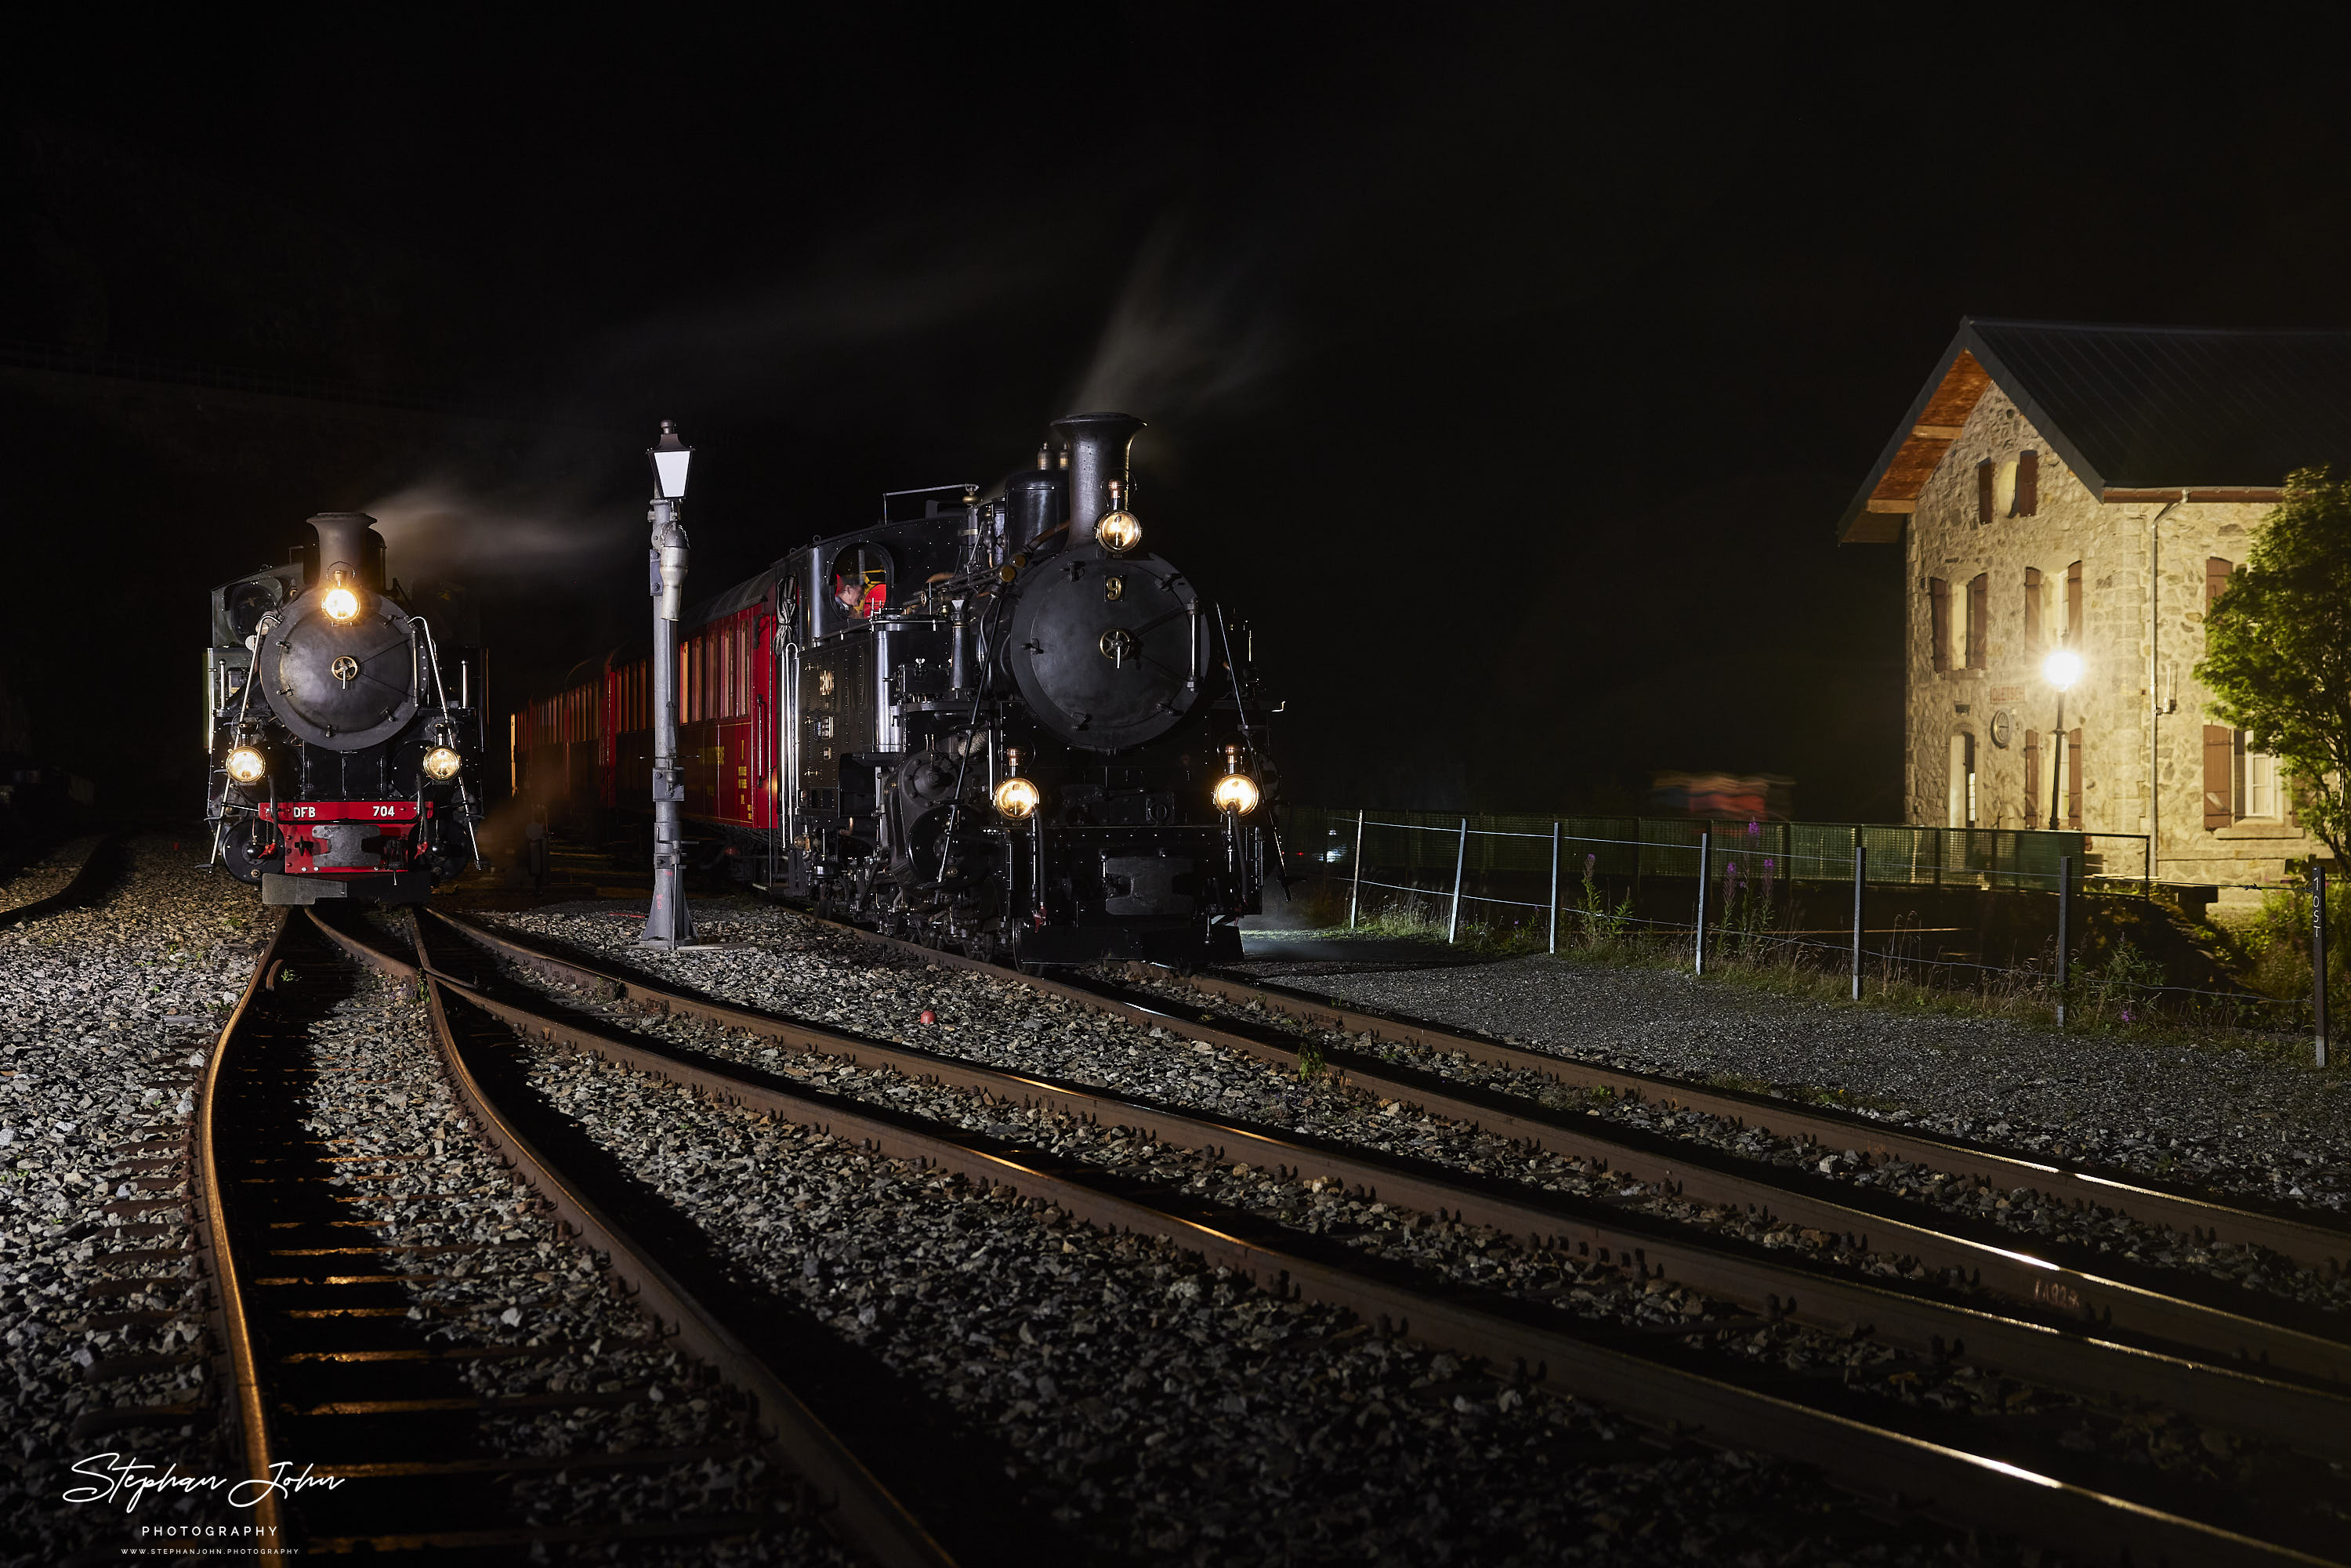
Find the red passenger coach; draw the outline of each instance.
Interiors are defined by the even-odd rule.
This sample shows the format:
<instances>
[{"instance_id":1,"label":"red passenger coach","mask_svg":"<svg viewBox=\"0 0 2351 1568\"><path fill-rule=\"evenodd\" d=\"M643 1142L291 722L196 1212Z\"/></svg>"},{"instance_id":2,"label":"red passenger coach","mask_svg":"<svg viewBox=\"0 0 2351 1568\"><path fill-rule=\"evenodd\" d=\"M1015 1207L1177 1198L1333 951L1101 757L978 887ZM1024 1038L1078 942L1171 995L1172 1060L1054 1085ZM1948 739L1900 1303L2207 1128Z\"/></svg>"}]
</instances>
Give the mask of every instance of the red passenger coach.
<instances>
[{"instance_id":1,"label":"red passenger coach","mask_svg":"<svg viewBox=\"0 0 2351 1568\"><path fill-rule=\"evenodd\" d=\"M777 825L776 660L771 581L757 580L688 614L679 629L679 746L685 783L684 818L723 830L769 831ZM510 782L517 799L545 807L569 831L598 833L584 806L633 812L649 798L653 747L649 653L642 644L573 667L558 693L510 716Z\"/></svg>"}]
</instances>

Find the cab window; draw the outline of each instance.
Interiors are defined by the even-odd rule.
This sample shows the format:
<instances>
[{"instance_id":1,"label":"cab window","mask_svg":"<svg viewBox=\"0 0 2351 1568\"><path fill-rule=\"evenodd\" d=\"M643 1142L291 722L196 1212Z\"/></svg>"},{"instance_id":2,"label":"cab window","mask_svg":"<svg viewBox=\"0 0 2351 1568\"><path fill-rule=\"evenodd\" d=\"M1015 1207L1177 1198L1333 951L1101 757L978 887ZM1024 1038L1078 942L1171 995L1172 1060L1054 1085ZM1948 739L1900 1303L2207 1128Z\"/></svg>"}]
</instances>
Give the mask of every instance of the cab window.
<instances>
[{"instance_id":1,"label":"cab window","mask_svg":"<svg viewBox=\"0 0 2351 1568\"><path fill-rule=\"evenodd\" d=\"M831 570L831 592L836 607L853 620L867 620L890 603L890 565L886 553L874 545L860 545L842 549L835 558Z\"/></svg>"}]
</instances>

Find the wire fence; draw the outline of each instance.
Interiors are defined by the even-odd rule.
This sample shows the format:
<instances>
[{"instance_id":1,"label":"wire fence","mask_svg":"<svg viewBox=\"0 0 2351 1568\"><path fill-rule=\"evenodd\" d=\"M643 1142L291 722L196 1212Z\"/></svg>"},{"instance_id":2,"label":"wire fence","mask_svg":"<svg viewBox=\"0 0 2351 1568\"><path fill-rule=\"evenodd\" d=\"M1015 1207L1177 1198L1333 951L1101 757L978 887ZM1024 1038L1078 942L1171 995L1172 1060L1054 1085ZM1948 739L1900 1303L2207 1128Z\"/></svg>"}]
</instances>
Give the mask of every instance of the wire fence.
<instances>
[{"instance_id":1,"label":"wire fence","mask_svg":"<svg viewBox=\"0 0 2351 1568\"><path fill-rule=\"evenodd\" d=\"M1870 983L1968 988L2046 1000L2062 1029L2072 1016L2131 1022L2148 1017L2310 1036L2326 1065L2325 873L2315 871L2310 998L2161 983L2159 967L2125 943L2109 944L2103 964L2076 973L2085 901L2139 900L2154 889L2144 835L1647 818L1541 818L1291 808L1286 824L1292 854L1323 875L1325 889L1343 895L1348 927L1402 915L1417 926L1441 923L1447 942L1499 924L1544 947L1677 946L1698 973L1728 962L1846 970L1856 1000ZM1873 896L1893 889L1950 894L2041 894L2009 913L2011 946L2039 949L2023 962L1995 964L1970 947L1985 923L1929 925L1913 908L1876 927L1869 924ZM2045 942L2031 939L2053 915Z\"/></svg>"}]
</instances>

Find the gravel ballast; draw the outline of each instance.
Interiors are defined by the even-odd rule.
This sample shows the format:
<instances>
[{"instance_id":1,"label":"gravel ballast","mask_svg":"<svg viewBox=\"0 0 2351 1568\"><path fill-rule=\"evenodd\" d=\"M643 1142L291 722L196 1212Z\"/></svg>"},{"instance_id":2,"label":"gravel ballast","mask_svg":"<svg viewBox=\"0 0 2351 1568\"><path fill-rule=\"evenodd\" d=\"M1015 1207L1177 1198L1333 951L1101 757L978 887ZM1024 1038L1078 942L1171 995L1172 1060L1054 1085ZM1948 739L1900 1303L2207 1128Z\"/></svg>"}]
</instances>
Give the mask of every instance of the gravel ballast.
<instances>
[{"instance_id":1,"label":"gravel ballast","mask_svg":"<svg viewBox=\"0 0 2351 1568\"><path fill-rule=\"evenodd\" d=\"M1006 1479L1022 1499L1106 1552L1153 1563L1935 1562L1955 1539L1927 1526L1889 1536L1845 1513L1838 1499L1773 1461L1692 1450L1663 1455L1602 1409L1531 1391L1379 1334L1327 1308L1275 1299L1155 1239L1104 1234L1064 1214L915 1166L553 1047L527 1045L538 1089L632 1172L678 1203L762 1287L797 1299L847 1340L937 1392L1014 1453ZM808 1079L904 1107L924 1092L900 1078L800 1062ZM1687 1310L1679 1296L1636 1303L1637 1289L1593 1279L1625 1312L1660 1317ZM1075 1152L1086 1129L1028 1120L1019 1124ZM1428 1253L1475 1254L1478 1239L1423 1237ZM1209 1186L1178 1152L1161 1150L1169 1175ZM1248 1197L1252 1177L1229 1172L1215 1197Z\"/></svg>"},{"instance_id":2,"label":"gravel ballast","mask_svg":"<svg viewBox=\"0 0 2351 1568\"><path fill-rule=\"evenodd\" d=\"M587 908L499 917L496 923L588 948L664 980L851 1030L1019 1069L1048 1071L1154 1100L1237 1114L1581 1193L1601 1189L1573 1162L1529 1158L1499 1140L1270 1069L1265 1063L1043 998L1014 978L927 964L922 956L883 950L780 911L705 911L705 935L720 946L662 956L636 946L634 923ZM1627 1306L1624 1280L1548 1277L1557 1261L1525 1255L1492 1238L1280 1182L1244 1167L1228 1170L1177 1150L1122 1145L1119 1135L880 1074L810 1062L725 1030L569 997L566 1000L649 1035L969 1127L1055 1149L1331 1235L1466 1282L1542 1299L1581 1314L1655 1329L1676 1318L1719 1352L1801 1369L1840 1364L1849 1385L1949 1410L2039 1409L2053 1421L2069 1401L1970 1370L1922 1373L1886 1353L1765 1332L1750 1319L1709 1326L1720 1307L1679 1291ZM2254 1462L2221 1438L2137 1413L2080 1412L2061 1448L2130 1452L2187 1482L2229 1485L2239 1462ZM1791 1236L1786 1243L1834 1248L1831 1239Z\"/></svg>"},{"instance_id":3,"label":"gravel ballast","mask_svg":"<svg viewBox=\"0 0 2351 1568\"><path fill-rule=\"evenodd\" d=\"M521 933L538 932L721 997L881 1039L904 1040L993 1064L1056 1074L1175 1105L1196 1106L1583 1195L1598 1190L1582 1163L1513 1149L1502 1140L1322 1081L1305 1083L1238 1051L1174 1040L1165 1030L1140 1026L1037 994L1016 977L935 965L772 907L755 906L705 922L715 947L651 959L635 943L635 923L603 912L549 910L497 918ZM1895 1193L1943 1211L1997 1224L2039 1241L2068 1241L2157 1268L2179 1269L2322 1308L2351 1310L2351 1273L2305 1270L2251 1248L2211 1245L2105 1210L2077 1209L2021 1188L2004 1193L1911 1167L1871 1166L1855 1154L1823 1151L1697 1114L1669 1113L1643 1100L1581 1096L1530 1071L1513 1071L1422 1050L1330 1036L1331 1042L1377 1052L1441 1076L1711 1145L1771 1165L1802 1162L1821 1174ZM1660 1188L1608 1181L1606 1190L1665 1215L1881 1272L1907 1270L1898 1259L1854 1254L1841 1238L1686 1201ZM1648 1071L1671 1070L1614 1051L1562 1052ZM1169 981L1167 990L1193 1012L1213 1012L1225 1005ZM1251 1020L1309 1034L1277 1013L1248 1012ZM1442 972L1467 986L1494 965ZM1688 1009L1701 1014L1716 994L1742 998L1715 987ZM1934 1119L1897 1110L1887 1113L1929 1127Z\"/></svg>"},{"instance_id":4,"label":"gravel ballast","mask_svg":"<svg viewBox=\"0 0 2351 1568\"><path fill-rule=\"evenodd\" d=\"M2007 1020L1798 999L1667 970L1533 955L1486 964L1419 967L1256 959L1232 967L1233 973L1583 1058L1652 1071L1767 1086L1785 1093L1841 1095L1855 1108L2030 1154L2052 1154L2339 1215L2351 1213L2351 1075L2296 1068L2233 1045L2199 1045L2183 1032L2064 1033Z\"/></svg>"},{"instance_id":5,"label":"gravel ballast","mask_svg":"<svg viewBox=\"0 0 2351 1568\"><path fill-rule=\"evenodd\" d=\"M202 1473L214 1423L180 1417L72 1438L77 1417L121 1406L193 1404L204 1396L200 1365L185 1365L94 1382L88 1370L125 1355L186 1355L204 1336L190 1285L191 1217L175 1174L130 1170L126 1159L172 1159L173 1147L127 1154L131 1143L177 1144L187 1136L193 1085L265 936L264 915L252 891L194 868L202 852L185 841L145 837L131 842L125 879L91 907L55 911L0 930L0 1307L9 1376L0 1380L0 1422L14 1461L0 1476L0 1551L9 1563L53 1563L120 1526L120 1514L62 1501L75 1461L114 1449ZM79 864L79 847L68 845L57 863L28 870L0 889L0 906L16 907L61 888ZM90 1327L92 1312L173 1312L164 1322ZM129 1294L92 1296L99 1281L131 1288ZM109 1205L156 1205L110 1214Z\"/></svg>"}]
</instances>

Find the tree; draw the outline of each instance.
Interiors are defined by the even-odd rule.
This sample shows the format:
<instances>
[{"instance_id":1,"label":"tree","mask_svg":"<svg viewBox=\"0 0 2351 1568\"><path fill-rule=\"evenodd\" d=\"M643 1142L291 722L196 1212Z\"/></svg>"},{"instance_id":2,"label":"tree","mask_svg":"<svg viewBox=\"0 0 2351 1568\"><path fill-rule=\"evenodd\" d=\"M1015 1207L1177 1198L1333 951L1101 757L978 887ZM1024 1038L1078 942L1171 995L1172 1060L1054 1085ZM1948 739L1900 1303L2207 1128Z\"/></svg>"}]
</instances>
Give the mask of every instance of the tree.
<instances>
[{"instance_id":1,"label":"tree","mask_svg":"<svg viewBox=\"0 0 2351 1568\"><path fill-rule=\"evenodd\" d=\"M2217 721L2251 732L2252 745L2277 757L2296 787L2302 821L2341 861L2351 860L2351 799L2346 799L2346 781L2351 781L2351 481L2336 481L2325 468L2298 470L2287 477L2283 500L2266 520L2247 559L2207 614L2207 653L2193 672L2211 695L2207 709Z\"/></svg>"}]
</instances>

